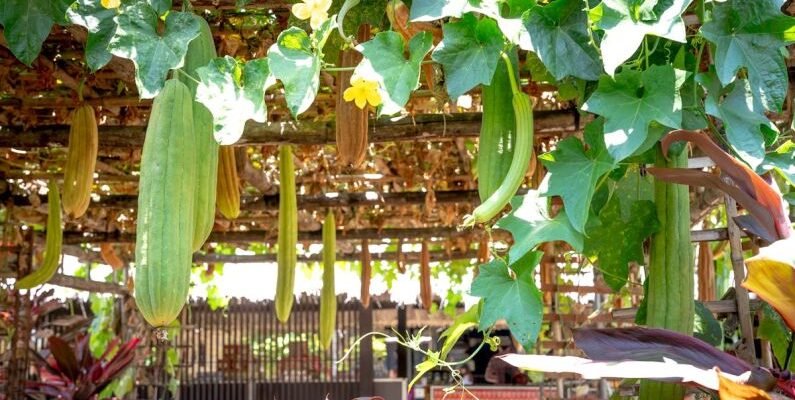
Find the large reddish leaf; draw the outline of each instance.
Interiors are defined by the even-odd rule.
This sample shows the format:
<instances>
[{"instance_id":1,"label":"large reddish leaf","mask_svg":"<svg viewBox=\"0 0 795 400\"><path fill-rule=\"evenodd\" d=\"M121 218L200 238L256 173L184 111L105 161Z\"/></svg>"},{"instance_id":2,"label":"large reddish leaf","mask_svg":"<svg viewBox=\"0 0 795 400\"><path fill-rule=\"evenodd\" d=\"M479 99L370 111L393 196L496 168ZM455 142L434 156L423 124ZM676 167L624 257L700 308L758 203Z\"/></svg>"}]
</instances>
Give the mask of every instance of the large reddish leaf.
<instances>
[{"instance_id":1,"label":"large reddish leaf","mask_svg":"<svg viewBox=\"0 0 795 400\"><path fill-rule=\"evenodd\" d=\"M690 131L676 130L663 137L661 141L663 153L667 156L668 149L673 142L680 141L687 141L694 144L712 159L721 169L725 173L731 177L734 183L763 206L770 214L774 221L778 239L785 239L791 236L792 231L788 217L784 209L781 197L773 188L751 169L724 151L706 135Z\"/></svg>"},{"instance_id":2,"label":"large reddish leaf","mask_svg":"<svg viewBox=\"0 0 795 400\"><path fill-rule=\"evenodd\" d=\"M768 208L744 191L723 181L718 176L703 171L686 169L651 167L647 170L658 179L668 182L686 185L707 187L723 191L733 198L748 211L756 223L743 223L743 228L747 229L764 240L771 243L777 241L779 236L774 219ZM738 223L744 222L741 218Z\"/></svg>"},{"instance_id":3,"label":"large reddish leaf","mask_svg":"<svg viewBox=\"0 0 795 400\"><path fill-rule=\"evenodd\" d=\"M74 351L68 343L59 337L55 336L51 336L48 340L50 352L57 363L58 370L66 377L73 381L77 379L80 373L78 361Z\"/></svg>"},{"instance_id":4,"label":"large reddish leaf","mask_svg":"<svg viewBox=\"0 0 795 400\"><path fill-rule=\"evenodd\" d=\"M576 346L585 352L588 357L596 361L662 361L666 358L682 364L688 364L703 369L710 369L717 367L723 371L733 375L740 375L753 369L751 365L740 359L721 351L702 341L692 337L664 329L633 327L627 328L592 329L579 329L574 332L574 338Z\"/></svg>"},{"instance_id":5,"label":"large reddish leaf","mask_svg":"<svg viewBox=\"0 0 795 400\"><path fill-rule=\"evenodd\" d=\"M747 260L746 263L748 274L742 286L755 293L774 308L782 317L790 329L795 330L795 239L780 240L760 250L760 254Z\"/></svg>"}]
</instances>

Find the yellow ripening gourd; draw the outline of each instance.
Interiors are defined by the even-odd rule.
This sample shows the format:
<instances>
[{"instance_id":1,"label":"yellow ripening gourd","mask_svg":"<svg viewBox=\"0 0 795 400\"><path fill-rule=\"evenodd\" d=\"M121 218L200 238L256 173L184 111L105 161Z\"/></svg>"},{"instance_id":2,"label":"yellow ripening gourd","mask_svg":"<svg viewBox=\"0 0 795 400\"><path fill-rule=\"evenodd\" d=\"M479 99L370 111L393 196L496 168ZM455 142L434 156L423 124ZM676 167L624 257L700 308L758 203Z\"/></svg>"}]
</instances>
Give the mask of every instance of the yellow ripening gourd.
<instances>
[{"instance_id":1,"label":"yellow ripening gourd","mask_svg":"<svg viewBox=\"0 0 795 400\"><path fill-rule=\"evenodd\" d=\"M66 163L64 167L64 183L62 204L65 213L72 218L77 218L84 215L89 205L98 150L98 126L93 108L87 104L79 107L74 111L70 128L68 149Z\"/></svg>"},{"instance_id":2,"label":"yellow ripening gourd","mask_svg":"<svg viewBox=\"0 0 795 400\"><path fill-rule=\"evenodd\" d=\"M240 212L240 201L239 180L236 167L236 163L234 147L230 146L220 146L219 150L217 178L217 191L216 202L219 212L228 219L234 219L238 217Z\"/></svg>"},{"instance_id":3,"label":"yellow ripening gourd","mask_svg":"<svg viewBox=\"0 0 795 400\"><path fill-rule=\"evenodd\" d=\"M421 244L420 267L420 297L422 305L425 310L430 310L433 297L431 289L431 281L430 258L428 242L424 239Z\"/></svg>"}]
</instances>

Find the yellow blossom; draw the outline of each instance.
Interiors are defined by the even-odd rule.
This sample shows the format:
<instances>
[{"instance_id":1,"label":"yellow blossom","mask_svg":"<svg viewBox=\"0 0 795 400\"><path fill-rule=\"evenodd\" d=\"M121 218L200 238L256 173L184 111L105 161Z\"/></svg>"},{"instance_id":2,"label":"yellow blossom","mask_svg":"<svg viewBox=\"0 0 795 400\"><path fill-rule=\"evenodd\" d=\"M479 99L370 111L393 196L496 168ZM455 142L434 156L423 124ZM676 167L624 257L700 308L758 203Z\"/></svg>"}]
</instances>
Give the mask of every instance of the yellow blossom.
<instances>
[{"instance_id":1,"label":"yellow blossom","mask_svg":"<svg viewBox=\"0 0 795 400\"><path fill-rule=\"evenodd\" d=\"M302 20L309 19L312 29L316 29L322 25L328 18L328 11L332 3L332 0L304 0L300 3L294 4L292 7L292 13L298 18Z\"/></svg>"},{"instance_id":2,"label":"yellow blossom","mask_svg":"<svg viewBox=\"0 0 795 400\"><path fill-rule=\"evenodd\" d=\"M121 3L121 0L101 0L101 3L104 8L111 9L120 7Z\"/></svg>"},{"instance_id":3,"label":"yellow blossom","mask_svg":"<svg viewBox=\"0 0 795 400\"><path fill-rule=\"evenodd\" d=\"M357 107L363 110L368 103L375 107L379 106L382 101L381 97L378 91L378 83L374 81L369 81L362 78L354 78L351 82L351 87L345 90L343 97L346 102L354 101Z\"/></svg>"}]
</instances>

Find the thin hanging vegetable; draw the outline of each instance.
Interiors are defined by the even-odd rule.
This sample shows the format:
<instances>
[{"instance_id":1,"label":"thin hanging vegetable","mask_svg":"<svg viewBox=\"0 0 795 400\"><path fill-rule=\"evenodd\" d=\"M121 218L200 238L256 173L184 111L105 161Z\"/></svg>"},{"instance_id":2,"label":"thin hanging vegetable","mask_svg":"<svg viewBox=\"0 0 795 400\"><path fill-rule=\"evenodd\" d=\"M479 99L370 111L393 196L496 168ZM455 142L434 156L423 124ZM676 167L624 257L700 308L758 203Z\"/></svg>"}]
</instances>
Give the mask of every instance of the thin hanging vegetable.
<instances>
[{"instance_id":1,"label":"thin hanging vegetable","mask_svg":"<svg viewBox=\"0 0 795 400\"><path fill-rule=\"evenodd\" d=\"M234 219L238 217L240 212L240 199L239 180L236 167L236 161L234 147L230 146L220 146L219 150L218 165L217 191L216 202L219 211L226 219Z\"/></svg>"},{"instance_id":2,"label":"thin hanging vegetable","mask_svg":"<svg viewBox=\"0 0 795 400\"><path fill-rule=\"evenodd\" d=\"M371 256L369 250L369 240L363 239L362 243L361 258L361 290L360 295L362 306L365 308L369 308L370 300L370 284L372 271L371 260Z\"/></svg>"},{"instance_id":3,"label":"thin hanging vegetable","mask_svg":"<svg viewBox=\"0 0 795 400\"><path fill-rule=\"evenodd\" d=\"M337 301L335 287L336 238L336 228L335 219L333 213L329 210L323 224L322 231L323 250L322 251L323 271L322 286L320 302L319 340L322 348L327 349L330 347L334 334L336 319Z\"/></svg>"},{"instance_id":4,"label":"thin hanging vegetable","mask_svg":"<svg viewBox=\"0 0 795 400\"><path fill-rule=\"evenodd\" d=\"M48 184L48 214L46 228L46 242L43 262L36 270L17 281L16 286L17 289L29 289L43 284L50 280L55 274L60 263L63 236L61 222L61 202L59 190L57 184L54 180L50 180Z\"/></svg>"},{"instance_id":5,"label":"thin hanging vegetable","mask_svg":"<svg viewBox=\"0 0 795 400\"><path fill-rule=\"evenodd\" d=\"M297 205L292 147L288 145L280 145L279 150L279 170L280 180L279 199L280 197L278 220L279 225L278 236L278 249L277 258L278 270L275 303L277 317L283 324L289 319L294 299L293 293L295 280L297 233Z\"/></svg>"},{"instance_id":6,"label":"thin hanging vegetable","mask_svg":"<svg viewBox=\"0 0 795 400\"><path fill-rule=\"evenodd\" d=\"M432 303L431 278L429 249L427 240L423 240L421 246L420 269L420 281L421 285L420 296L423 308L426 310L430 310Z\"/></svg>"}]
</instances>

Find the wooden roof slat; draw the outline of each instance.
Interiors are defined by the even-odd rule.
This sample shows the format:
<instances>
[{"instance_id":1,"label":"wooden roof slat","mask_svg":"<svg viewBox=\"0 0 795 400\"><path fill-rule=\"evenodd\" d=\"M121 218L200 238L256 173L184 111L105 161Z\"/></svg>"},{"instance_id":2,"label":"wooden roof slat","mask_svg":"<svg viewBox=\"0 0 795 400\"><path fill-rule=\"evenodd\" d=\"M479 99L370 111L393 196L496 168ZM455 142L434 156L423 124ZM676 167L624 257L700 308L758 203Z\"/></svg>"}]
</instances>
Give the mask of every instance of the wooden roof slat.
<instances>
[{"instance_id":1,"label":"wooden roof slat","mask_svg":"<svg viewBox=\"0 0 795 400\"><path fill-rule=\"evenodd\" d=\"M441 114L423 114L394 121L382 118L370 125L369 139L370 143L428 140L449 140L461 137L479 136L481 113L461 113L446 116ZM287 121L270 123L247 123L244 133L237 145L269 145L286 144L317 145L334 144L336 139L334 122ZM19 127L0 126L0 148L25 149L68 145L69 126L43 126L26 129ZM580 119L574 111L564 110L536 111L534 123L537 137L553 136L566 131L572 132L580 127ZM146 126L110 126L102 125L99 130L99 147L142 147L145 135Z\"/></svg>"}]
</instances>

